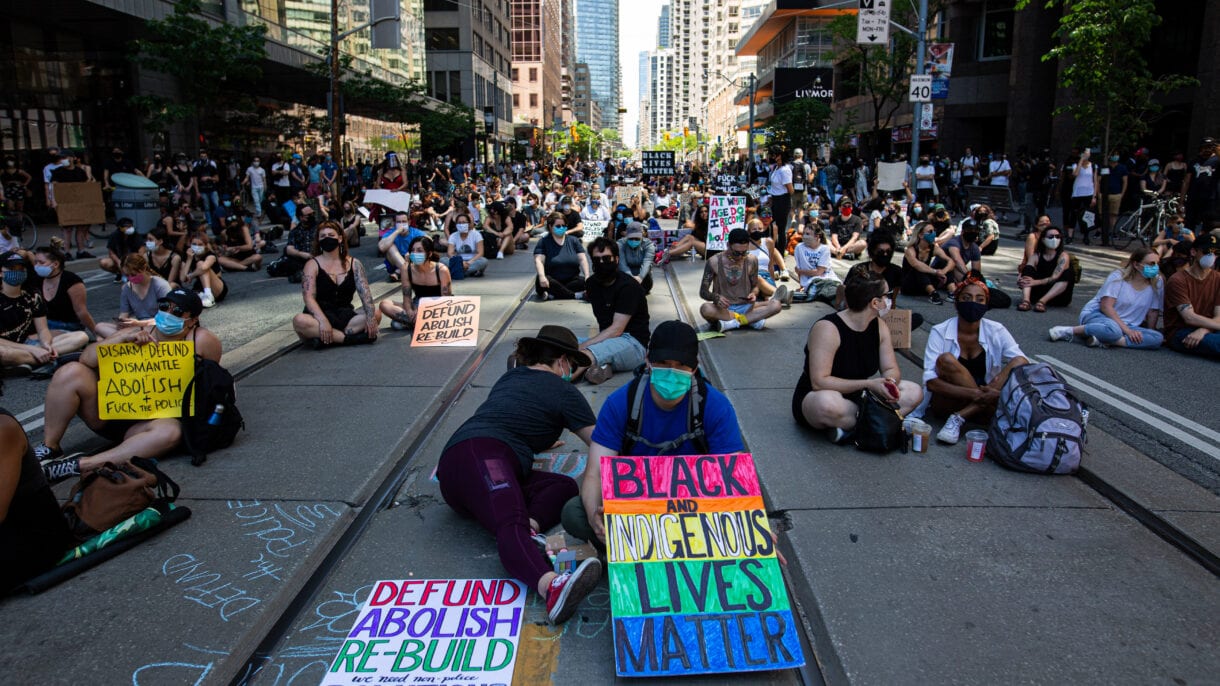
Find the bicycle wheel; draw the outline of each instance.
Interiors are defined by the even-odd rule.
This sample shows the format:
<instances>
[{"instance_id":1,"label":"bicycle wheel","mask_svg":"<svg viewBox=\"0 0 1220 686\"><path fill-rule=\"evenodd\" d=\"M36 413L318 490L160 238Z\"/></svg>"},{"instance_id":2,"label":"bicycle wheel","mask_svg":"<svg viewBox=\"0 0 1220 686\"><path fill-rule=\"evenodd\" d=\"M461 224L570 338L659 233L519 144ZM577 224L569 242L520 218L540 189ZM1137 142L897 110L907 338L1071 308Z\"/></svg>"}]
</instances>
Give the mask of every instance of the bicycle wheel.
<instances>
[{"instance_id":1,"label":"bicycle wheel","mask_svg":"<svg viewBox=\"0 0 1220 686\"><path fill-rule=\"evenodd\" d=\"M1140 228L1140 212L1137 210L1128 212L1121 215L1115 223L1112 235L1115 238L1122 237L1128 239L1128 243L1138 237Z\"/></svg>"},{"instance_id":2,"label":"bicycle wheel","mask_svg":"<svg viewBox=\"0 0 1220 686\"><path fill-rule=\"evenodd\" d=\"M37 244L38 231L35 223L27 214L20 212L12 215L13 218L20 222L20 244L23 249L28 250L33 250Z\"/></svg>"}]
</instances>

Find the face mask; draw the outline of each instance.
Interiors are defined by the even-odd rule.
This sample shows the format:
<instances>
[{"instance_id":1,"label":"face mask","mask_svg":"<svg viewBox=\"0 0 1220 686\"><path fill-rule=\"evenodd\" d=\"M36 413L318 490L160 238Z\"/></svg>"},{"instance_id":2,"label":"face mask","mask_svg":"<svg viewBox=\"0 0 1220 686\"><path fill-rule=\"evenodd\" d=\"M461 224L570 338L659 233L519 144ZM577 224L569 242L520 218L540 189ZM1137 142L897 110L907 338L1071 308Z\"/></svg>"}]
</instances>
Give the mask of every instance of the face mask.
<instances>
[{"instance_id":1,"label":"face mask","mask_svg":"<svg viewBox=\"0 0 1220 686\"><path fill-rule=\"evenodd\" d=\"M129 236L135 234L135 228L133 227L126 227L124 230L124 234Z\"/></svg>"},{"instance_id":2,"label":"face mask","mask_svg":"<svg viewBox=\"0 0 1220 686\"><path fill-rule=\"evenodd\" d=\"M984 316L987 310L986 304L971 301L960 301L956 303L956 309L960 318L967 323L974 323L980 321Z\"/></svg>"},{"instance_id":3,"label":"face mask","mask_svg":"<svg viewBox=\"0 0 1220 686\"><path fill-rule=\"evenodd\" d=\"M561 209L564 211L568 211L570 209L570 205L565 203L561 205Z\"/></svg>"},{"instance_id":4,"label":"face mask","mask_svg":"<svg viewBox=\"0 0 1220 686\"><path fill-rule=\"evenodd\" d=\"M34 268L35 273L40 277L45 278L50 276L53 271L53 267L48 265L35 265Z\"/></svg>"},{"instance_id":5,"label":"face mask","mask_svg":"<svg viewBox=\"0 0 1220 686\"><path fill-rule=\"evenodd\" d=\"M929 243L934 243L936 239L937 234L933 232L928 232L923 235L924 240Z\"/></svg>"},{"instance_id":6,"label":"face mask","mask_svg":"<svg viewBox=\"0 0 1220 686\"><path fill-rule=\"evenodd\" d=\"M468 232L470 228L470 223L457 223L456 225L458 232L464 234Z\"/></svg>"},{"instance_id":7,"label":"face mask","mask_svg":"<svg viewBox=\"0 0 1220 686\"><path fill-rule=\"evenodd\" d=\"M1159 171L1160 167L1155 165L1149 166L1149 170L1154 173L1158 171Z\"/></svg>"},{"instance_id":8,"label":"face mask","mask_svg":"<svg viewBox=\"0 0 1220 686\"><path fill-rule=\"evenodd\" d=\"M641 245L641 239L627 239L626 242L629 247L636 248Z\"/></svg>"},{"instance_id":9,"label":"face mask","mask_svg":"<svg viewBox=\"0 0 1220 686\"><path fill-rule=\"evenodd\" d=\"M847 218L852 215L852 208L848 207L843 207L845 208L841 208L840 213L842 217Z\"/></svg>"},{"instance_id":10,"label":"face mask","mask_svg":"<svg viewBox=\"0 0 1220 686\"><path fill-rule=\"evenodd\" d=\"M663 400L670 402L678 401L690 391L694 373L678 369L659 367L652 367L650 374L650 385Z\"/></svg>"},{"instance_id":11,"label":"face mask","mask_svg":"<svg viewBox=\"0 0 1220 686\"><path fill-rule=\"evenodd\" d=\"M872 261L879 266L884 266L890 264L892 257L892 252L880 252L872 256Z\"/></svg>"},{"instance_id":12,"label":"face mask","mask_svg":"<svg viewBox=\"0 0 1220 686\"><path fill-rule=\"evenodd\" d=\"M943 231L949 228L949 221L934 221L930 224L936 229L937 233Z\"/></svg>"},{"instance_id":13,"label":"face mask","mask_svg":"<svg viewBox=\"0 0 1220 686\"><path fill-rule=\"evenodd\" d=\"M914 206L912 209L912 213L917 216L921 214L922 214L922 207L920 206Z\"/></svg>"},{"instance_id":14,"label":"face mask","mask_svg":"<svg viewBox=\"0 0 1220 686\"><path fill-rule=\"evenodd\" d=\"M27 275L25 271L9 271L3 273L3 279L6 284L12 286L21 286L26 281Z\"/></svg>"},{"instance_id":15,"label":"face mask","mask_svg":"<svg viewBox=\"0 0 1220 686\"><path fill-rule=\"evenodd\" d=\"M566 234L567 228L565 224L557 225L553 228L555 236L562 236Z\"/></svg>"},{"instance_id":16,"label":"face mask","mask_svg":"<svg viewBox=\"0 0 1220 686\"><path fill-rule=\"evenodd\" d=\"M566 382L571 382L573 377L571 362L566 360L568 369L562 376L561 374L561 379Z\"/></svg>"},{"instance_id":17,"label":"face mask","mask_svg":"<svg viewBox=\"0 0 1220 686\"><path fill-rule=\"evenodd\" d=\"M975 243L978 239L978 234L973 232L969 233L963 233L962 236L963 241L967 243Z\"/></svg>"},{"instance_id":18,"label":"face mask","mask_svg":"<svg viewBox=\"0 0 1220 686\"><path fill-rule=\"evenodd\" d=\"M155 251L156 247L156 243L153 241L146 241L144 245L145 245L147 251L151 252Z\"/></svg>"},{"instance_id":19,"label":"face mask","mask_svg":"<svg viewBox=\"0 0 1220 686\"><path fill-rule=\"evenodd\" d=\"M1150 279L1156 278L1159 273L1159 265L1142 265L1142 273L1145 278Z\"/></svg>"},{"instance_id":20,"label":"face mask","mask_svg":"<svg viewBox=\"0 0 1220 686\"><path fill-rule=\"evenodd\" d=\"M1118 162L1120 158L1116 155L1113 155L1108 159L1112 162Z\"/></svg>"},{"instance_id":21,"label":"face mask","mask_svg":"<svg viewBox=\"0 0 1220 686\"><path fill-rule=\"evenodd\" d=\"M199 255L203 253L205 249L205 247L201 245L191 245L190 248L191 252L196 255Z\"/></svg>"},{"instance_id":22,"label":"face mask","mask_svg":"<svg viewBox=\"0 0 1220 686\"><path fill-rule=\"evenodd\" d=\"M892 299L888 296L883 298L884 306L881 310L878 311L878 317L885 317L891 311L892 307Z\"/></svg>"},{"instance_id":23,"label":"face mask","mask_svg":"<svg viewBox=\"0 0 1220 686\"><path fill-rule=\"evenodd\" d=\"M760 242L767 236L767 233L763 231L756 231L750 233L750 237L753 241Z\"/></svg>"},{"instance_id":24,"label":"face mask","mask_svg":"<svg viewBox=\"0 0 1220 686\"><path fill-rule=\"evenodd\" d=\"M155 316L154 322L157 329L160 333L166 336L174 336L180 334L184 328L185 324L185 320L168 312L163 311L159 311Z\"/></svg>"},{"instance_id":25,"label":"face mask","mask_svg":"<svg viewBox=\"0 0 1220 686\"><path fill-rule=\"evenodd\" d=\"M1211 269L1214 267L1216 259L1216 255L1212 254L1209 254L1204 256L1199 259L1199 265L1204 269Z\"/></svg>"},{"instance_id":26,"label":"face mask","mask_svg":"<svg viewBox=\"0 0 1220 686\"><path fill-rule=\"evenodd\" d=\"M423 253L419 253L412 252L408 256L411 263L415 265L422 265L425 261L427 256Z\"/></svg>"},{"instance_id":27,"label":"face mask","mask_svg":"<svg viewBox=\"0 0 1220 686\"><path fill-rule=\"evenodd\" d=\"M140 284L144 282L144 274L134 274L127 277L128 281L133 284Z\"/></svg>"},{"instance_id":28,"label":"face mask","mask_svg":"<svg viewBox=\"0 0 1220 686\"><path fill-rule=\"evenodd\" d=\"M1049 249L1053 250L1057 249L1060 243L1060 238L1048 238L1043 241L1044 245Z\"/></svg>"},{"instance_id":29,"label":"face mask","mask_svg":"<svg viewBox=\"0 0 1220 686\"><path fill-rule=\"evenodd\" d=\"M325 252L330 252L336 250L340 244L339 239L334 237L329 236L319 240L318 244L320 249Z\"/></svg>"}]
</instances>

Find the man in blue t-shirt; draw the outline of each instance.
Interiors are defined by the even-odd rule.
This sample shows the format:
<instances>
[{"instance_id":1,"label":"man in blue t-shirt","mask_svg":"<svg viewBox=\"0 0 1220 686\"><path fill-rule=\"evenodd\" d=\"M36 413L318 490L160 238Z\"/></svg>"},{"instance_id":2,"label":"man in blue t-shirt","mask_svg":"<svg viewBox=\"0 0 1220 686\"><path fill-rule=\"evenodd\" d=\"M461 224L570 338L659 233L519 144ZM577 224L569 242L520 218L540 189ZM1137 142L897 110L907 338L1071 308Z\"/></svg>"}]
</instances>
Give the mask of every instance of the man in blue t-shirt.
<instances>
[{"instance_id":1,"label":"man in blue t-shirt","mask_svg":"<svg viewBox=\"0 0 1220 686\"><path fill-rule=\"evenodd\" d=\"M720 454L743 452L744 446L735 412L727 397L707 383L698 381L698 341L695 329L681 321L665 321L651 334L647 358L647 373L640 376L637 382L645 386L641 399L638 435L628 437L629 406L635 382L619 388L607 398L600 411L592 436L586 468L580 484L581 495L568 501L563 510L562 521L568 534L603 548L604 540L600 464L601 457L625 454L638 456ZM706 397L702 415L702 435L676 444L676 440L690 433L692 389L700 390Z\"/></svg>"}]
</instances>

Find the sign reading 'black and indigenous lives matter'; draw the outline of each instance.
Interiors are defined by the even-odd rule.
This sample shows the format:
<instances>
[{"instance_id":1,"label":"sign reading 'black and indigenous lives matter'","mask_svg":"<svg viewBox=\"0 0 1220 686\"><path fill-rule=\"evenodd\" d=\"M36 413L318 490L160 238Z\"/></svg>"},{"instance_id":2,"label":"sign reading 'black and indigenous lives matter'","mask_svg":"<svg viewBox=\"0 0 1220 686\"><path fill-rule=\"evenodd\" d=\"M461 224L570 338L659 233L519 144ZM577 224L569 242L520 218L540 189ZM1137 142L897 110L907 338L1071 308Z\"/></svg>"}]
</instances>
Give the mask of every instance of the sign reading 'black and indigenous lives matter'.
<instances>
[{"instance_id":1,"label":"sign reading 'black and indigenous lives matter'","mask_svg":"<svg viewBox=\"0 0 1220 686\"><path fill-rule=\"evenodd\" d=\"M642 151L642 174L647 177L660 176L672 176L675 172L675 155L674 151Z\"/></svg>"}]
</instances>

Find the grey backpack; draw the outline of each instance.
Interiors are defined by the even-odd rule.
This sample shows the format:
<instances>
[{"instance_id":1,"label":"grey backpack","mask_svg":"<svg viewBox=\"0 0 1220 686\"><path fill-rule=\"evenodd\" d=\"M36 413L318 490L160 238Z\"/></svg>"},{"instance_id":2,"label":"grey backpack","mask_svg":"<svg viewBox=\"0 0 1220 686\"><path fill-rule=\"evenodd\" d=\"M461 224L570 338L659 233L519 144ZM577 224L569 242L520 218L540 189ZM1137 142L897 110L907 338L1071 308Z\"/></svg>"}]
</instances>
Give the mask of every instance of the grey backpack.
<instances>
[{"instance_id":1,"label":"grey backpack","mask_svg":"<svg viewBox=\"0 0 1220 686\"><path fill-rule=\"evenodd\" d=\"M1044 474L1074 474L1078 469L1086 440L1085 424L1087 412L1059 374L1050 365L1038 363L1025 365L1014 369L1001 391L994 420L990 428L986 451L996 462L1011 469Z\"/></svg>"}]
</instances>

